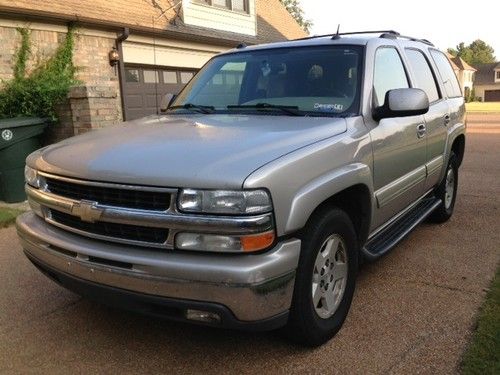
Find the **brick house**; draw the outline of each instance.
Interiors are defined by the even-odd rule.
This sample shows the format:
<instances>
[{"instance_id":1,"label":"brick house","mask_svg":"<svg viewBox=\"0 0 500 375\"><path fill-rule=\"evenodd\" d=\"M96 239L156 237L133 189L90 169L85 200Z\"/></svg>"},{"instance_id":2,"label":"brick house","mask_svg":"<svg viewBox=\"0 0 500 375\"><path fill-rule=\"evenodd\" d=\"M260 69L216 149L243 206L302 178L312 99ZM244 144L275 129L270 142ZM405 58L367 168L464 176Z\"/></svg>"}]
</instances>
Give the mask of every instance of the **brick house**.
<instances>
[{"instance_id":1,"label":"brick house","mask_svg":"<svg viewBox=\"0 0 500 375\"><path fill-rule=\"evenodd\" d=\"M478 64L475 66L477 70L475 81L475 91L476 95L481 101L490 102L497 101L495 102L500 102L500 62L493 63L483 64Z\"/></svg>"},{"instance_id":2,"label":"brick house","mask_svg":"<svg viewBox=\"0 0 500 375\"><path fill-rule=\"evenodd\" d=\"M32 29L32 58L51 54L65 35L69 22L78 27L74 53L74 62L78 69L78 78L83 84L70 90L68 101L59 111L61 126L56 127L54 137L58 139L119 122L123 119L130 120L157 112L157 97L168 92L178 92L210 57L220 52L234 47L241 43L254 44L297 38L306 35L278 0L28 0L0 0L0 81L13 78L12 63L21 38L16 27L27 27ZM115 47L119 57L114 67L110 62L110 53Z\"/></svg>"}]
</instances>

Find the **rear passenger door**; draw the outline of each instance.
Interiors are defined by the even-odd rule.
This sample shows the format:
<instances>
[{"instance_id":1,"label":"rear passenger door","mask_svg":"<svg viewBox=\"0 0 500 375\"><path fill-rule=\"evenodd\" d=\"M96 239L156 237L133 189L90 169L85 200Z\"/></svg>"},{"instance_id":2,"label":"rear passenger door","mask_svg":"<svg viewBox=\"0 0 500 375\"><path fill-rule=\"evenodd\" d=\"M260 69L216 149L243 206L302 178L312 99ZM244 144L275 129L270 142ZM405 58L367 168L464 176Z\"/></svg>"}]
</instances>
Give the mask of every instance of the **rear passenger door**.
<instances>
[{"instance_id":1,"label":"rear passenger door","mask_svg":"<svg viewBox=\"0 0 500 375\"><path fill-rule=\"evenodd\" d=\"M437 76L432 69L429 59L422 50L415 48L406 48L405 52L410 68L413 83L413 87L419 88L426 92L430 104L428 113L424 114L424 119L426 130L426 175L425 190L429 190L439 182L441 172L444 162L444 153L447 134L447 130L446 126L449 119L449 110L448 105L441 92L437 83Z\"/></svg>"}]
</instances>

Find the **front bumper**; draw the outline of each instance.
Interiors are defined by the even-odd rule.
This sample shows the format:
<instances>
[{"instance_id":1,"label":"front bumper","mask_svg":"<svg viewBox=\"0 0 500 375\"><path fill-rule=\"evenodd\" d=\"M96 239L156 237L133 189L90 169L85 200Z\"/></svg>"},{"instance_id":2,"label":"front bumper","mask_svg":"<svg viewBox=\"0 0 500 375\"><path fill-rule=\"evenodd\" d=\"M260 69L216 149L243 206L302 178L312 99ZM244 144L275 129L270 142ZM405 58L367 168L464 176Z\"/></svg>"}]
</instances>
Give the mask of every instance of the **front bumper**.
<instances>
[{"instance_id":1,"label":"front bumper","mask_svg":"<svg viewBox=\"0 0 500 375\"><path fill-rule=\"evenodd\" d=\"M295 276L300 250L300 240L294 239L279 243L272 249L262 254L220 255L152 249L116 244L95 240L72 234L48 224L31 212L18 216L16 224L22 247L30 260L66 287L84 295L89 295L85 290L101 290L97 294L104 303L112 301L109 295L122 296L122 300L148 300L150 304L156 301L161 305L177 306L177 310L192 308L209 311L220 311L222 325L233 327L257 326L262 321L266 327L273 328L286 322L286 315L291 305ZM268 321L275 319L277 323L269 325ZM82 284L89 287L82 290Z\"/></svg>"}]
</instances>

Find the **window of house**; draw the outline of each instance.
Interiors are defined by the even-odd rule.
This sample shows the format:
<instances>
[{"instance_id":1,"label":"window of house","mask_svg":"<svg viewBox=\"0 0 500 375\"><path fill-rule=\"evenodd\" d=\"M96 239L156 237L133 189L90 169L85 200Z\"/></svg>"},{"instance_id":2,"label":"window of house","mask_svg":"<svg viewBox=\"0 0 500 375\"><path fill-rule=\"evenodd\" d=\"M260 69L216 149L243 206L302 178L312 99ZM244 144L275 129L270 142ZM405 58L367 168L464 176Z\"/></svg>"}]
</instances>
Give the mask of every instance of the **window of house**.
<instances>
[{"instance_id":1,"label":"window of house","mask_svg":"<svg viewBox=\"0 0 500 375\"><path fill-rule=\"evenodd\" d=\"M185 71L180 73L181 83L183 84L187 84L191 79L194 75L194 73L189 71Z\"/></svg>"},{"instance_id":2,"label":"window of house","mask_svg":"<svg viewBox=\"0 0 500 375\"><path fill-rule=\"evenodd\" d=\"M126 68L125 71L125 81L128 82L136 83L139 82L139 71L138 69L134 69Z\"/></svg>"},{"instance_id":3,"label":"window of house","mask_svg":"<svg viewBox=\"0 0 500 375\"><path fill-rule=\"evenodd\" d=\"M159 76L158 71L152 70L145 70L143 71L144 79L144 83L155 83L159 82Z\"/></svg>"},{"instance_id":4,"label":"window of house","mask_svg":"<svg viewBox=\"0 0 500 375\"><path fill-rule=\"evenodd\" d=\"M496 71L495 74L496 72L496 80L500 80L500 71Z\"/></svg>"},{"instance_id":5,"label":"window of house","mask_svg":"<svg viewBox=\"0 0 500 375\"><path fill-rule=\"evenodd\" d=\"M401 59L396 49L391 47L381 47L376 51L375 62L374 77L373 98L374 106L377 107L384 104L386 94L389 90L401 88L409 88L409 85L406 73Z\"/></svg>"},{"instance_id":6,"label":"window of house","mask_svg":"<svg viewBox=\"0 0 500 375\"><path fill-rule=\"evenodd\" d=\"M437 50L431 49L430 52L439 72L439 75L443 83L446 92L448 97L458 97L462 96L461 90L456 76L447 57L441 52Z\"/></svg>"},{"instance_id":7,"label":"window of house","mask_svg":"<svg viewBox=\"0 0 500 375\"><path fill-rule=\"evenodd\" d=\"M163 80L165 84L177 84L178 82L177 72L175 71L163 71Z\"/></svg>"},{"instance_id":8,"label":"window of house","mask_svg":"<svg viewBox=\"0 0 500 375\"><path fill-rule=\"evenodd\" d=\"M226 9L238 12L249 13L249 3L248 5L249 0L194 0L198 3L202 3L203 4Z\"/></svg>"},{"instance_id":9,"label":"window of house","mask_svg":"<svg viewBox=\"0 0 500 375\"><path fill-rule=\"evenodd\" d=\"M406 54L415 77L416 83L415 87L419 88L426 92L428 98L431 103L439 99L439 93L433 73L426 58L422 52L418 50L412 49L406 49Z\"/></svg>"}]
</instances>

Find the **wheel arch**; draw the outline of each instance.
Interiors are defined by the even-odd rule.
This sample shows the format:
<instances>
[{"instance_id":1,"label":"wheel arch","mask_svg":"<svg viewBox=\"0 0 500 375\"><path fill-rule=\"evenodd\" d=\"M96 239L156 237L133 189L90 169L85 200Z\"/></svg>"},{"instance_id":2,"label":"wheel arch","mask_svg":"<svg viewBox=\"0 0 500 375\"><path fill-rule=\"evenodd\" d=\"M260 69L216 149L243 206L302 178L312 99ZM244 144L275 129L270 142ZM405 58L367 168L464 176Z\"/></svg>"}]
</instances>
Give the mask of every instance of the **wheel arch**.
<instances>
[{"instance_id":1,"label":"wheel arch","mask_svg":"<svg viewBox=\"0 0 500 375\"><path fill-rule=\"evenodd\" d=\"M457 158L458 164L459 167L462 163L464 157L465 149L465 135L463 134L459 134L454 140L451 147L451 151L453 151Z\"/></svg>"},{"instance_id":2,"label":"wheel arch","mask_svg":"<svg viewBox=\"0 0 500 375\"><path fill-rule=\"evenodd\" d=\"M313 184L314 190L310 184L295 197L286 226L287 232L291 232L295 230L299 230L311 224L311 221L324 210L333 207L339 208L346 212L352 221L357 234L358 240L361 244L365 242L368 236L371 222L373 201L373 191L371 181L371 174L368 166L358 165L355 167L352 165L348 173L340 173L338 170L335 174L337 178L331 178Z\"/></svg>"}]
</instances>

